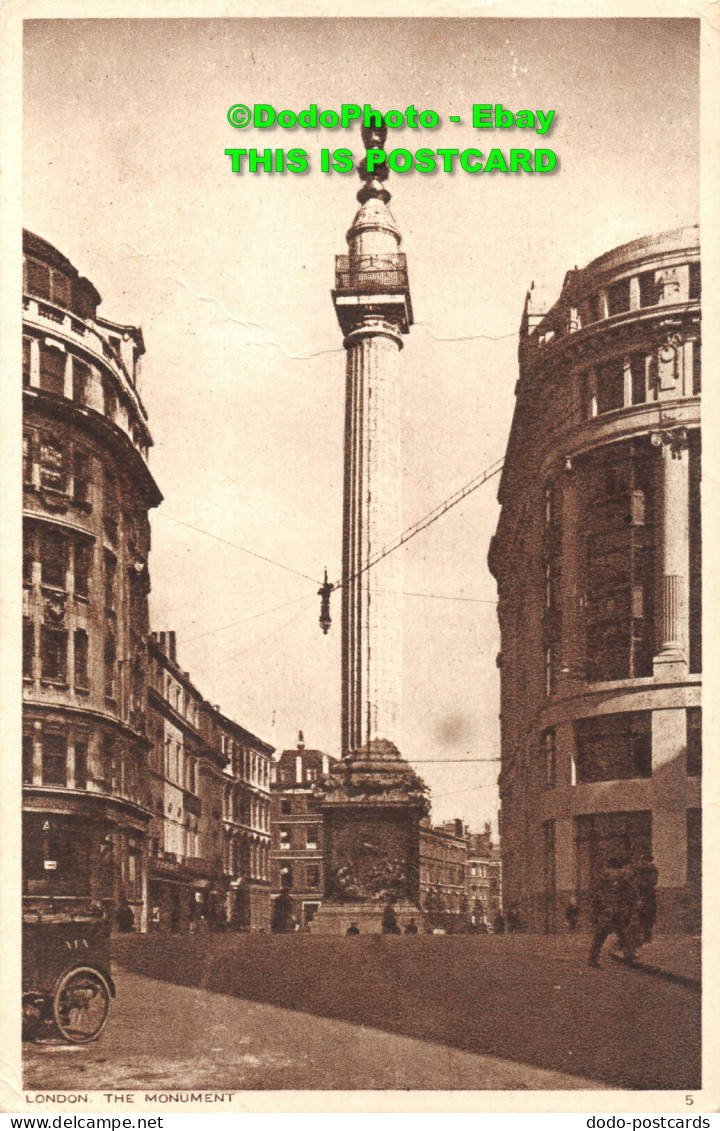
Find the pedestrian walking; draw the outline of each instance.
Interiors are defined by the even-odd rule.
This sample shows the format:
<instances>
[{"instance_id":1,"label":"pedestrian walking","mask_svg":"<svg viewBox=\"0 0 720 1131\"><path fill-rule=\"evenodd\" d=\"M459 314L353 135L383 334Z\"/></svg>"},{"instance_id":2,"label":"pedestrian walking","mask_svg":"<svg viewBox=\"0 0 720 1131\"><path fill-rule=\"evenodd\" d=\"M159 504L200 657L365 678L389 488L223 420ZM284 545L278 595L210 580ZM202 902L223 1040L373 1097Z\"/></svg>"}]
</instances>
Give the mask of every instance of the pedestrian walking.
<instances>
[{"instance_id":1,"label":"pedestrian walking","mask_svg":"<svg viewBox=\"0 0 720 1131\"><path fill-rule=\"evenodd\" d=\"M590 918L594 928L588 964L595 967L600 965L599 959L602 948L607 938L614 933L626 960L632 963L638 945L637 888L633 869L629 862L620 858L611 858L601 869L591 890Z\"/></svg>"}]
</instances>

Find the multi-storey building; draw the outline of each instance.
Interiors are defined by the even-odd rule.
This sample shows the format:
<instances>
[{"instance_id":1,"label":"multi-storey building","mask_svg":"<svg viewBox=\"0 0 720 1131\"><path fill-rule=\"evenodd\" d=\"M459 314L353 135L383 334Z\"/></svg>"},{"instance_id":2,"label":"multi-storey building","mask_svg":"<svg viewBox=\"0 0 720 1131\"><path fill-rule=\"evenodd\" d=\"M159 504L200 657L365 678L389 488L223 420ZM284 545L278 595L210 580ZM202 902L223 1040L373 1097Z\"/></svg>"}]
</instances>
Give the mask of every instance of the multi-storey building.
<instances>
[{"instance_id":1,"label":"multi-storey building","mask_svg":"<svg viewBox=\"0 0 720 1131\"><path fill-rule=\"evenodd\" d=\"M202 732L204 700L187 675L177 665L175 632L152 634L149 650L150 658L149 687L149 731L153 744L149 767L153 815L150 832L150 865L149 900L151 929L177 931L187 928L190 923L209 917L213 882L221 883L222 873L212 853L203 859L200 850L201 793L203 777L213 770L221 776L224 764L217 751L205 743Z\"/></svg>"},{"instance_id":2,"label":"multi-storey building","mask_svg":"<svg viewBox=\"0 0 720 1131\"><path fill-rule=\"evenodd\" d=\"M271 877L274 900L283 890L290 895L293 919L301 926L309 925L322 901L326 882L323 855L323 821L313 790L313 784L329 773L330 767L336 760L318 750L306 749L302 732L300 732L296 749L284 750L272 765L271 798L271 826L272 830Z\"/></svg>"},{"instance_id":3,"label":"multi-storey building","mask_svg":"<svg viewBox=\"0 0 720 1131\"><path fill-rule=\"evenodd\" d=\"M468 903L466 889L466 873L468 838L468 830L460 819L449 821L437 826L432 826L428 817L420 821L419 836L420 881L421 907L425 912L431 925L453 928L465 920L468 912Z\"/></svg>"},{"instance_id":4,"label":"multi-storey building","mask_svg":"<svg viewBox=\"0 0 720 1131\"><path fill-rule=\"evenodd\" d=\"M150 770L153 811L151 834L150 891L151 927L158 930L183 931L191 926L227 924L237 928L257 930L269 928L270 760L272 748L207 702L177 662L175 632L159 632L151 640L150 731L153 741Z\"/></svg>"},{"instance_id":5,"label":"multi-storey building","mask_svg":"<svg viewBox=\"0 0 720 1131\"><path fill-rule=\"evenodd\" d=\"M144 342L140 330L99 316L100 294L58 250L27 231L24 235L23 358L23 494L24 516L23 616L23 892L39 906L71 906L80 899L104 903L109 911L126 897L140 926L146 922L147 838L150 809L147 775L146 686L150 533L148 511L162 500L147 463L151 439L137 383Z\"/></svg>"},{"instance_id":6,"label":"multi-storey building","mask_svg":"<svg viewBox=\"0 0 720 1131\"><path fill-rule=\"evenodd\" d=\"M493 843L490 824L486 823L483 833L469 833L467 841L466 890L470 912L475 916L477 921L483 918L488 925L492 924L497 914L502 908L501 862L499 846Z\"/></svg>"},{"instance_id":7,"label":"multi-storey building","mask_svg":"<svg viewBox=\"0 0 720 1131\"><path fill-rule=\"evenodd\" d=\"M700 263L698 229L684 229L633 241L566 275L560 296L550 308L529 292L521 325L516 406L499 493L502 511L488 561L498 584L501 639L501 833L504 898L535 929L554 930L571 896L585 904L595 874L609 857L652 853L658 872L659 926L689 925L699 908L701 824L700 388L701 384Z\"/></svg>"},{"instance_id":8,"label":"multi-storey building","mask_svg":"<svg viewBox=\"0 0 720 1131\"><path fill-rule=\"evenodd\" d=\"M223 869L227 880L226 915L230 925L243 929L268 931L270 927L270 845L271 841L270 798L271 758L273 747L221 713L218 708L213 708L209 721L214 744L226 761L222 785Z\"/></svg>"}]
</instances>

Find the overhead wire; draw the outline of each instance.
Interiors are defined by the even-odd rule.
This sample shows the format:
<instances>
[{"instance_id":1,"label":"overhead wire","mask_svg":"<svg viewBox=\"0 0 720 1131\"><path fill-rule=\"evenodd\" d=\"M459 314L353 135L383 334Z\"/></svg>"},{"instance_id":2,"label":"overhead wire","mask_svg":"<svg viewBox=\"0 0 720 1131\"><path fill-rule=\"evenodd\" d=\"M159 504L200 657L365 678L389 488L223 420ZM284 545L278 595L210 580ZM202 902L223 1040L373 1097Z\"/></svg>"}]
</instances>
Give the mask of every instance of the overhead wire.
<instances>
[{"instance_id":1,"label":"overhead wire","mask_svg":"<svg viewBox=\"0 0 720 1131\"><path fill-rule=\"evenodd\" d=\"M333 585L333 590L342 588L352 582L434 523L451 509L462 501L478 488L501 472L504 465L504 459L500 458L437 506L405 530L395 539L369 558L363 566L348 578L342 578Z\"/></svg>"},{"instance_id":2,"label":"overhead wire","mask_svg":"<svg viewBox=\"0 0 720 1131\"><path fill-rule=\"evenodd\" d=\"M348 578L342 578L333 584L331 592L342 588L356 579L426 529L477 489L502 471L504 460L500 458L406 529L391 542L369 558L362 568ZM320 584L316 578L265 555L160 510L158 515L248 555L316 584ZM190 642L220 633L238 625L271 613L299 601L308 600L311 595L304 595L250 616L190 638L185 642ZM402 591L402 595L419 598L493 604L497 603L495 599Z\"/></svg>"}]
</instances>

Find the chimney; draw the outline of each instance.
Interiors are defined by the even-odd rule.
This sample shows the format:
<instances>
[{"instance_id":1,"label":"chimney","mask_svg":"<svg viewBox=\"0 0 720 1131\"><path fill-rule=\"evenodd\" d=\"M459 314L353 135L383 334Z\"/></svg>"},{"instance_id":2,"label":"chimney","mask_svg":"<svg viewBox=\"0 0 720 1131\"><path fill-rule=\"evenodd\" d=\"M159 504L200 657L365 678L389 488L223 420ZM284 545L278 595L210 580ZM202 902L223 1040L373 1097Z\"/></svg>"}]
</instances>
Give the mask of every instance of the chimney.
<instances>
[{"instance_id":1,"label":"chimney","mask_svg":"<svg viewBox=\"0 0 720 1131\"><path fill-rule=\"evenodd\" d=\"M464 835L463 821L457 818L454 820L455 838L462 839Z\"/></svg>"},{"instance_id":2,"label":"chimney","mask_svg":"<svg viewBox=\"0 0 720 1131\"><path fill-rule=\"evenodd\" d=\"M299 751L304 750L305 746L303 731L301 729L298 733L298 738L297 747Z\"/></svg>"},{"instance_id":3,"label":"chimney","mask_svg":"<svg viewBox=\"0 0 720 1131\"><path fill-rule=\"evenodd\" d=\"M168 652L169 658L174 664L176 661L176 633L174 630L168 632Z\"/></svg>"}]
</instances>

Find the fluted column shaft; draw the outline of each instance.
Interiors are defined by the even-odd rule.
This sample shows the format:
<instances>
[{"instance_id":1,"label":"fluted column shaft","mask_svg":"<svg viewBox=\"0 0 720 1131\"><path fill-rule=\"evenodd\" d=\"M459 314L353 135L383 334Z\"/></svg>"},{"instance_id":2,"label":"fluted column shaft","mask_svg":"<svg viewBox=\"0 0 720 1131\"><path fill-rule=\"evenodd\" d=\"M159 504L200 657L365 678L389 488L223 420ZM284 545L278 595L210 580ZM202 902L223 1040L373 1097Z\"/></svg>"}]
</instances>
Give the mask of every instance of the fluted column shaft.
<instances>
[{"instance_id":1,"label":"fluted column shaft","mask_svg":"<svg viewBox=\"0 0 720 1131\"><path fill-rule=\"evenodd\" d=\"M387 325L369 320L346 338L347 358L343 546L342 747L344 755L380 738L399 744L402 670L402 561L395 552L368 570L367 564L391 542L401 530L401 462L398 371L399 337Z\"/></svg>"}]
</instances>

